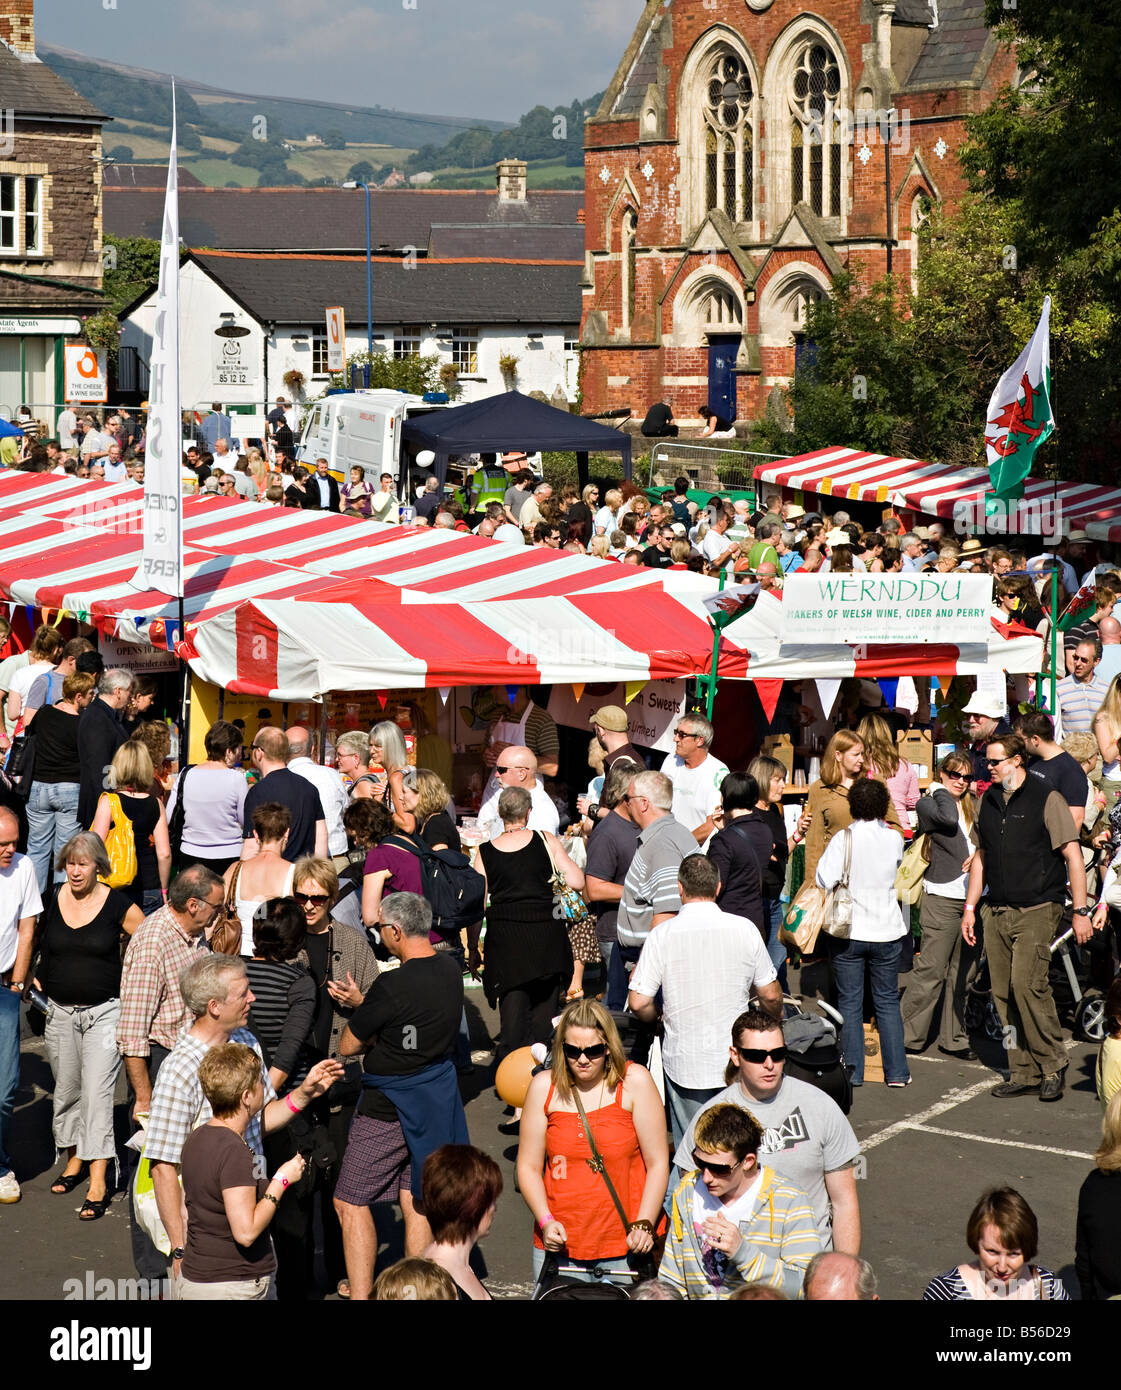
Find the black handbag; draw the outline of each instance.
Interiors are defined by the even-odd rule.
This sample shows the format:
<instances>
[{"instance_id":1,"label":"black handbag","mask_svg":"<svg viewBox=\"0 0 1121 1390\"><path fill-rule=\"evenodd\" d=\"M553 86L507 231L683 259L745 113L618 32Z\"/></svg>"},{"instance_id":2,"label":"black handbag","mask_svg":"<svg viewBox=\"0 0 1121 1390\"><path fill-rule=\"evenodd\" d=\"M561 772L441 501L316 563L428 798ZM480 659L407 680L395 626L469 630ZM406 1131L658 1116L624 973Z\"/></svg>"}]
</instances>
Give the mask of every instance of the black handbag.
<instances>
[{"instance_id":1,"label":"black handbag","mask_svg":"<svg viewBox=\"0 0 1121 1390\"><path fill-rule=\"evenodd\" d=\"M34 777L36 741L34 733L20 733L13 738L4 769L12 791L24 798L29 796Z\"/></svg>"},{"instance_id":2,"label":"black handbag","mask_svg":"<svg viewBox=\"0 0 1121 1390\"><path fill-rule=\"evenodd\" d=\"M168 822L168 831L173 861L178 864L181 854L182 841L185 825L185 801L184 794L186 777L192 765L188 764L182 771L179 777L176 795L176 803Z\"/></svg>"}]
</instances>

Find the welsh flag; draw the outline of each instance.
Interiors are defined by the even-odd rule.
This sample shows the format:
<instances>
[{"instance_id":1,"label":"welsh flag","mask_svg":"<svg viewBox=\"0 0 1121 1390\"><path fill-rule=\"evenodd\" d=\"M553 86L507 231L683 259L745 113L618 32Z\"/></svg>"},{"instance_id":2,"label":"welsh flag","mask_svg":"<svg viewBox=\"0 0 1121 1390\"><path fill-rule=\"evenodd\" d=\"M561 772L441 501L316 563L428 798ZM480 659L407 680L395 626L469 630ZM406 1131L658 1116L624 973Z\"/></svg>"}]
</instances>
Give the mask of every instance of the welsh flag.
<instances>
[{"instance_id":1,"label":"welsh flag","mask_svg":"<svg viewBox=\"0 0 1121 1390\"><path fill-rule=\"evenodd\" d=\"M1011 500L1022 497L1024 480L1029 476L1035 449L1053 433L1055 424L1050 401L1051 377L1049 351L1049 318L1051 301L1049 295L1044 300L1039 322L1031 339L1011 368L1001 376L989 402L985 435L986 449L992 492L995 497Z\"/></svg>"}]
</instances>

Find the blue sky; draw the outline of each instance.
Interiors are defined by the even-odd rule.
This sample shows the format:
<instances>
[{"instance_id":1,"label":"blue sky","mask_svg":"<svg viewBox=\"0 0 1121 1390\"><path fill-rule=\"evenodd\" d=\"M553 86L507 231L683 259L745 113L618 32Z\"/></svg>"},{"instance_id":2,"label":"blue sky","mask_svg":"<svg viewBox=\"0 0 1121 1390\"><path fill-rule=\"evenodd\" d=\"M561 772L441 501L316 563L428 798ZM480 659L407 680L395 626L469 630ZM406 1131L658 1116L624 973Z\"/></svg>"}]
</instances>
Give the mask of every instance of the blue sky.
<instances>
[{"instance_id":1,"label":"blue sky","mask_svg":"<svg viewBox=\"0 0 1121 1390\"><path fill-rule=\"evenodd\" d=\"M438 114L512 120L536 104L553 106L590 95L607 85L643 8L643 0L37 0L37 39L106 60L164 71L253 94L273 92Z\"/></svg>"}]
</instances>

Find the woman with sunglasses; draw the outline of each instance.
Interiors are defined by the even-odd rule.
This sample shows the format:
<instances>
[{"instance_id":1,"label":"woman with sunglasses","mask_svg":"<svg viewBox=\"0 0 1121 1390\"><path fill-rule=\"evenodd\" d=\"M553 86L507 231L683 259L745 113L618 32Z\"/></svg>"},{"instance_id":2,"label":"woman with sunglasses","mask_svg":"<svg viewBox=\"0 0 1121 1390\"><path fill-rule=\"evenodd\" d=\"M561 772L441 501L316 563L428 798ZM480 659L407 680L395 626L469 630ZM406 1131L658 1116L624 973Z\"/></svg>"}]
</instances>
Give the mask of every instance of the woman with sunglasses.
<instances>
[{"instance_id":1,"label":"woman with sunglasses","mask_svg":"<svg viewBox=\"0 0 1121 1390\"><path fill-rule=\"evenodd\" d=\"M351 1067L349 1073L334 1084L328 1094L315 1101L304 1112L308 1120L321 1127L336 1155L341 1158L361 1088L359 1065L338 1053L341 1035L356 1007L361 1004L380 970L363 931L332 916L340 891L339 875L330 859L306 856L295 864L293 896L304 917L306 932L296 963L306 967L316 989L317 1001L311 1029L311 1045L317 1057L332 1057ZM319 1198L323 1235L323 1256L330 1287L338 1289L346 1274L341 1228L332 1202L340 1165L337 1161L327 1166L316 1165L314 1185L305 1210L300 1210L310 1236L316 1194Z\"/></svg>"},{"instance_id":2,"label":"woman with sunglasses","mask_svg":"<svg viewBox=\"0 0 1121 1390\"><path fill-rule=\"evenodd\" d=\"M636 1261L652 1256L669 1174L664 1107L650 1074L640 1065L628 1063L612 1017L597 1001L585 999L569 1005L561 1017L553 1041L551 1068L534 1076L523 1107L517 1165L518 1187L535 1219L533 1263L535 1277L542 1271L547 1251L559 1255L566 1274L586 1283L635 1270ZM596 1169L589 1134L603 1163L603 1172ZM607 1178L623 1210L617 1209Z\"/></svg>"},{"instance_id":3,"label":"woman with sunglasses","mask_svg":"<svg viewBox=\"0 0 1121 1390\"><path fill-rule=\"evenodd\" d=\"M939 1051L968 1060L975 1058L964 1020L966 987L979 959L980 946L969 946L962 940L961 921L971 860L976 847L974 836L976 808L968 787L973 775L972 760L968 753L955 751L944 758L939 769L939 783L917 802L918 833L928 835L929 865L924 875L920 905L921 947L902 1002L905 1046L910 1053L924 1051L934 1017L940 1006Z\"/></svg>"}]
</instances>

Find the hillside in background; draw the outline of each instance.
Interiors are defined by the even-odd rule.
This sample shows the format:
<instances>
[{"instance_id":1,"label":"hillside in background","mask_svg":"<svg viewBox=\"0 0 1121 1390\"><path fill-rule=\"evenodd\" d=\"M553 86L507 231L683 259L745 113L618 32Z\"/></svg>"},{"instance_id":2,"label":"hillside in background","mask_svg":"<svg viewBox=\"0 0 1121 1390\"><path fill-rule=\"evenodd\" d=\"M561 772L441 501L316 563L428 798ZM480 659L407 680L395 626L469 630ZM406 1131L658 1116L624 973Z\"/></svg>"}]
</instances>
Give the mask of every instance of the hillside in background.
<instances>
[{"instance_id":1,"label":"hillside in background","mask_svg":"<svg viewBox=\"0 0 1121 1390\"><path fill-rule=\"evenodd\" d=\"M396 170L410 177L422 173L427 187L490 187L497 159L517 156L528 161L530 187L582 187L584 116L597 108L600 96L550 110L540 105L511 127L480 119L443 117L285 97L240 95L193 80L176 78L180 163L207 185L244 187L339 183L350 177L380 183ZM38 52L45 63L114 120L104 130L105 153L119 162L166 164L171 118L170 76L153 71L116 65L44 44Z\"/></svg>"}]
</instances>

